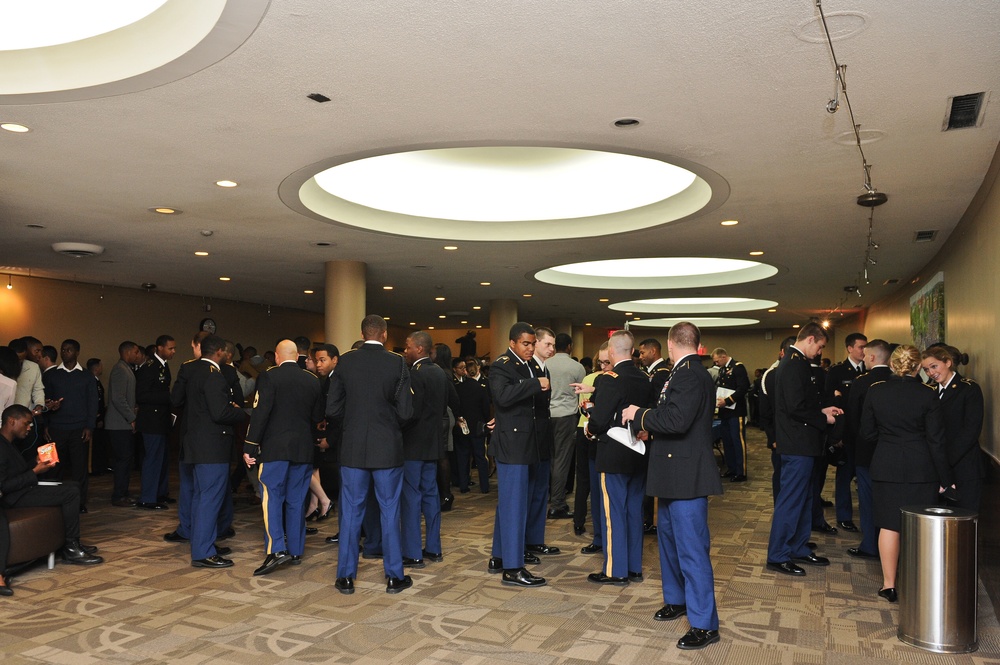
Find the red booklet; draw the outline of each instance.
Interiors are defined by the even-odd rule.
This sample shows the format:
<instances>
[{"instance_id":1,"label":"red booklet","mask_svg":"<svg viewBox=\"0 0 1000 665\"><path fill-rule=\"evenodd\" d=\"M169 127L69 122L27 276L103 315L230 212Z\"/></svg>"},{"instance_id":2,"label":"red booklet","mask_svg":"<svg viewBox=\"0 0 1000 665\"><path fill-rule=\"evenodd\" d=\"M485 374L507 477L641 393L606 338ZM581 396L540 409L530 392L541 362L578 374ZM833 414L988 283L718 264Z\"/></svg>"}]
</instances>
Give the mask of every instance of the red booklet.
<instances>
[{"instance_id":1,"label":"red booklet","mask_svg":"<svg viewBox=\"0 0 1000 665\"><path fill-rule=\"evenodd\" d=\"M55 444L53 443L47 443L38 447L38 455L39 461L46 462L50 461L57 464L59 460Z\"/></svg>"}]
</instances>

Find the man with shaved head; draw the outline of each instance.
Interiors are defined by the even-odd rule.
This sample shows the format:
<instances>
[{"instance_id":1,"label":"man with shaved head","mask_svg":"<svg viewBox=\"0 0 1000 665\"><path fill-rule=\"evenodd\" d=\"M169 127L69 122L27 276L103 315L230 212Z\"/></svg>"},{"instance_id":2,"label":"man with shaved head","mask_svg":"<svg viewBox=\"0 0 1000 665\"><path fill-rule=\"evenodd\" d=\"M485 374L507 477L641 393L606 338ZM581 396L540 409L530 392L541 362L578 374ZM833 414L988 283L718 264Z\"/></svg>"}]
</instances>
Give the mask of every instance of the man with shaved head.
<instances>
[{"instance_id":1,"label":"man with shaved head","mask_svg":"<svg viewBox=\"0 0 1000 665\"><path fill-rule=\"evenodd\" d=\"M262 565L253 572L255 576L268 574L287 562L298 563L304 551L305 537L305 503L312 471L314 442L312 429L325 415L318 377L298 366L298 348L292 340L281 340L275 349L276 365L259 376L248 433L244 447L244 460L248 467L258 463L265 533L266 557Z\"/></svg>"}]
</instances>

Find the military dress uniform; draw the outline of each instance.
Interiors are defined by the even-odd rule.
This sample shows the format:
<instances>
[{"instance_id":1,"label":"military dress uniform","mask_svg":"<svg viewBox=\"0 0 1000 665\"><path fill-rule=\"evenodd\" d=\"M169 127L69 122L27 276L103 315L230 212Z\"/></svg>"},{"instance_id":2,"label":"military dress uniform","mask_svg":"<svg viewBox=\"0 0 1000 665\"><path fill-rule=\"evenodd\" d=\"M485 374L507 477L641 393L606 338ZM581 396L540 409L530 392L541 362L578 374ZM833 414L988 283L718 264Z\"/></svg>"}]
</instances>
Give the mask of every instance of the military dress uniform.
<instances>
[{"instance_id":1,"label":"military dress uniform","mask_svg":"<svg viewBox=\"0 0 1000 665\"><path fill-rule=\"evenodd\" d=\"M974 381L964 378L956 372L947 386L938 391L944 419L947 454L957 489L958 497L957 506L979 512L985 470L978 440L984 420L984 400L982 390Z\"/></svg>"},{"instance_id":2,"label":"military dress uniform","mask_svg":"<svg viewBox=\"0 0 1000 665\"><path fill-rule=\"evenodd\" d=\"M887 380L893 374L887 365L879 365L854 380L849 397L847 415L847 428L850 433L849 445L853 448L853 454L857 484L859 521L862 538L858 548L848 548L848 554L869 558L878 558L878 530L874 525L874 508L873 489L870 469L877 440L865 441L860 439L860 428L862 409L870 387L876 383Z\"/></svg>"},{"instance_id":3,"label":"military dress uniform","mask_svg":"<svg viewBox=\"0 0 1000 665\"><path fill-rule=\"evenodd\" d=\"M135 399L138 409L135 420L136 430L142 437L144 455L142 461L140 494L138 504L143 507L154 507L159 499L168 495L168 438L172 425L171 402L171 370L167 363L155 355L135 371Z\"/></svg>"},{"instance_id":4,"label":"military dress uniform","mask_svg":"<svg viewBox=\"0 0 1000 665\"><path fill-rule=\"evenodd\" d=\"M591 581L600 583L627 584L630 578L641 579L643 526L642 505L645 494L647 464L646 456L635 451L608 436L608 429L621 426L623 410L631 404L639 403L648 397L649 385L648 379L629 358L595 379L594 405L586 428L590 434L598 437L596 465L600 480L599 489L594 492L594 499L601 502L604 522L600 525L604 547L604 565L602 573L590 576Z\"/></svg>"},{"instance_id":5,"label":"military dress uniform","mask_svg":"<svg viewBox=\"0 0 1000 665\"><path fill-rule=\"evenodd\" d=\"M746 395L750 388L750 383L746 369L743 364L729 358L727 364L719 369L717 380L717 386L736 391L725 398L725 404L717 409L721 424L721 430L724 456L728 474L732 480L745 480L747 475L747 451L745 433L746 405Z\"/></svg>"},{"instance_id":6,"label":"military dress uniform","mask_svg":"<svg viewBox=\"0 0 1000 665\"><path fill-rule=\"evenodd\" d=\"M851 522L853 518L853 505L851 491L851 482L855 476L855 443L853 439L854 433L846 426L843 431L843 442L845 453L844 462L836 467L835 484L835 501L836 519L838 523ZM833 365L827 373L825 383L825 406L837 406L847 413L851 407L850 393L853 383L866 372L863 361L856 366L847 358L842 362Z\"/></svg>"},{"instance_id":7,"label":"military dress uniform","mask_svg":"<svg viewBox=\"0 0 1000 665\"><path fill-rule=\"evenodd\" d=\"M549 495L552 458L554 439L550 411L551 389L534 395L535 438L538 450L538 462L529 466L528 490L529 494L525 539L527 551L533 554L560 554L559 548L545 545L545 531ZM544 368L537 358L533 357L530 362L534 376L550 378L548 370Z\"/></svg>"}]
</instances>

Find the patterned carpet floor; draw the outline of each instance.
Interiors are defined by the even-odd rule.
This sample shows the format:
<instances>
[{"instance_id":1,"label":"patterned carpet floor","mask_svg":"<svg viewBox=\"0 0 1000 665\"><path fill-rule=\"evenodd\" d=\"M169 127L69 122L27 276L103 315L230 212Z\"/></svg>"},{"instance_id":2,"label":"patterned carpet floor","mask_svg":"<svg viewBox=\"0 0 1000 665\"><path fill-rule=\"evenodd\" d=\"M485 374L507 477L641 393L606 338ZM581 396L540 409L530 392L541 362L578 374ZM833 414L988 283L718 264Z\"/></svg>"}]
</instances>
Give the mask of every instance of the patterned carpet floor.
<instances>
[{"instance_id":1,"label":"patterned carpet floor","mask_svg":"<svg viewBox=\"0 0 1000 665\"><path fill-rule=\"evenodd\" d=\"M0 649L4 664L37 663L73 665L171 663L185 664L344 663L562 664L693 663L748 665L866 665L878 663L1000 663L1000 626L982 584L979 588L979 651L966 655L938 655L902 644L896 636L899 607L876 597L882 579L877 562L849 558L844 550L857 544L856 534L814 535L821 554L832 559L828 568L809 568L805 578L789 578L764 570L771 514L770 463L760 432L750 429L750 482L725 485L725 495L711 499L710 516L722 641L696 653L677 650L674 643L689 628L686 619L662 624L651 619L662 603L655 538L645 539L644 582L623 588L595 586L585 578L600 568L600 556L579 553L591 536L574 536L571 520L549 520L546 541L561 548L563 555L545 557L532 571L549 579L546 587L534 589L507 588L486 571L496 494L458 494L453 512L443 514L444 561L410 572L415 586L397 595L385 594L381 561L361 560L355 595L344 596L334 591L337 545L325 545L323 537L337 532L335 520L320 522L320 535L309 536L302 566L285 566L264 578L250 575L263 559L260 508L245 501L237 502L236 537L228 541L236 566L219 571L191 568L188 548L161 540L176 524L175 510L153 512L109 506L110 477L93 478L89 514L82 516L84 542L98 544L107 563L93 567L35 565L14 579L15 597L0 599Z\"/></svg>"}]
</instances>

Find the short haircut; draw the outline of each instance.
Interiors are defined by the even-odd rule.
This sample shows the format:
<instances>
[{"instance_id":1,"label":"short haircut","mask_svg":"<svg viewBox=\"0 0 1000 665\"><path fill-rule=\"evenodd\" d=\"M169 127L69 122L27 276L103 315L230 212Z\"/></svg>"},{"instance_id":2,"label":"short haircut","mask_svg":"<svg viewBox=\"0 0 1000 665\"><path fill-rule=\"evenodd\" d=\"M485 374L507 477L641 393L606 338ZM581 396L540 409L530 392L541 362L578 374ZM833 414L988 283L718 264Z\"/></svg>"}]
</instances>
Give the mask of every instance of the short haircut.
<instances>
[{"instance_id":1,"label":"short haircut","mask_svg":"<svg viewBox=\"0 0 1000 665\"><path fill-rule=\"evenodd\" d=\"M632 351L634 344L634 337L631 332L624 330L618 330L612 334L608 341L609 348L613 348L617 354L628 354Z\"/></svg>"},{"instance_id":2,"label":"short haircut","mask_svg":"<svg viewBox=\"0 0 1000 665\"><path fill-rule=\"evenodd\" d=\"M649 347L655 349L656 353L661 353L662 349L661 343L657 339L653 338L647 338L639 343L638 347Z\"/></svg>"},{"instance_id":3,"label":"short haircut","mask_svg":"<svg viewBox=\"0 0 1000 665\"><path fill-rule=\"evenodd\" d=\"M21 368L20 360L15 352L8 346L0 346L0 374L11 380L16 380L20 374Z\"/></svg>"},{"instance_id":4,"label":"short haircut","mask_svg":"<svg viewBox=\"0 0 1000 665\"><path fill-rule=\"evenodd\" d=\"M729 355L725 348L717 347L711 353L712 358L722 355L730 356Z\"/></svg>"},{"instance_id":5,"label":"short haircut","mask_svg":"<svg viewBox=\"0 0 1000 665\"><path fill-rule=\"evenodd\" d=\"M511 326L509 333L509 341L517 341L522 335L527 334L534 336L535 334L535 329L529 324L525 322L517 322Z\"/></svg>"},{"instance_id":6,"label":"short haircut","mask_svg":"<svg viewBox=\"0 0 1000 665\"><path fill-rule=\"evenodd\" d=\"M796 337L796 341L803 341L808 338L812 337L818 340L828 340L829 336L826 330L818 323L814 321L811 321L801 327Z\"/></svg>"},{"instance_id":7,"label":"short haircut","mask_svg":"<svg viewBox=\"0 0 1000 665\"><path fill-rule=\"evenodd\" d=\"M690 348L697 348L700 343L700 331L697 326L689 322L679 322L671 327L668 334L668 339L681 347Z\"/></svg>"},{"instance_id":8,"label":"short haircut","mask_svg":"<svg viewBox=\"0 0 1000 665\"><path fill-rule=\"evenodd\" d=\"M86 368L91 371L95 366L101 364L102 362L100 358L89 358L86 364Z\"/></svg>"},{"instance_id":9,"label":"short haircut","mask_svg":"<svg viewBox=\"0 0 1000 665\"><path fill-rule=\"evenodd\" d=\"M555 350L558 352L567 352L572 345L572 337L565 333L560 333L555 336Z\"/></svg>"},{"instance_id":10,"label":"short haircut","mask_svg":"<svg viewBox=\"0 0 1000 665\"><path fill-rule=\"evenodd\" d=\"M324 351L330 358L339 357L339 350L334 344L321 343L323 344L318 344L312 348L312 353L315 358L317 352Z\"/></svg>"},{"instance_id":11,"label":"short haircut","mask_svg":"<svg viewBox=\"0 0 1000 665\"><path fill-rule=\"evenodd\" d=\"M234 356L236 352L236 347L235 343L230 340L225 340L225 345L224 347L227 355Z\"/></svg>"},{"instance_id":12,"label":"short haircut","mask_svg":"<svg viewBox=\"0 0 1000 665\"><path fill-rule=\"evenodd\" d=\"M407 338L413 340L414 345L428 353L429 353L434 346L431 335L424 331L416 331L410 334L409 334Z\"/></svg>"},{"instance_id":13,"label":"short haircut","mask_svg":"<svg viewBox=\"0 0 1000 665\"><path fill-rule=\"evenodd\" d=\"M860 333L850 333L845 339L845 347L852 347L857 341L861 340L867 343L868 339L864 334Z\"/></svg>"},{"instance_id":14,"label":"short haircut","mask_svg":"<svg viewBox=\"0 0 1000 665\"><path fill-rule=\"evenodd\" d=\"M0 422L5 425L10 420L15 420L27 417L28 418L32 418L32 412L25 406L18 404L14 404L7 407L0 415Z\"/></svg>"},{"instance_id":15,"label":"short haircut","mask_svg":"<svg viewBox=\"0 0 1000 665\"><path fill-rule=\"evenodd\" d=\"M451 365L453 369L459 365L460 364L465 365L466 361L462 358L453 358Z\"/></svg>"},{"instance_id":16,"label":"short haircut","mask_svg":"<svg viewBox=\"0 0 1000 665\"><path fill-rule=\"evenodd\" d=\"M787 349L795 343L797 337L793 336L789 336L783 339L779 347L781 352L787 351Z\"/></svg>"},{"instance_id":17,"label":"short haircut","mask_svg":"<svg viewBox=\"0 0 1000 665\"><path fill-rule=\"evenodd\" d=\"M28 348L35 347L39 347L43 346L40 340L32 336L25 336L21 338L24 342Z\"/></svg>"},{"instance_id":18,"label":"short haircut","mask_svg":"<svg viewBox=\"0 0 1000 665\"><path fill-rule=\"evenodd\" d=\"M890 345L887 341L880 339L875 339L868 342L865 349L866 353L874 356L876 364L881 365L886 365L891 354Z\"/></svg>"},{"instance_id":19,"label":"short haircut","mask_svg":"<svg viewBox=\"0 0 1000 665\"><path fill-rule=\"evenodd\" d=\"M534 329L534 333L537 339L547 337L555 337L555 332L550 328L541 326Z\"/></svg>"},{"instance_id":20,"label":"short haircut","mask_svg":"<svg viewBox=\"0 0 1000 665\"><path fill-rule=\"evenodd\" d=\"M356 340L352 345L351 349L354 350L361 348L364 344L364 340Z\"/></svg>"},{"instance_id":21,"label":"short haircut","mask_svg":"<svg viewBox=\"0 0 1000 665\"><path fill-rule=\"evenodd\" d=\"M293 341L295 344L300 355L307 354L311 345L311 341L307 337L303 336L298 336L293 339Z\"/></svg>"},{"instance_id":22,"label":"short haircut","mask_svg":"<svg viewBox=\"0 0 1000 665\"><path fill-rule=\"evenodd\" d=\"M384 318L378 315L371 314L364 317L361 326L361 330L364 340L374 340L379 337L383 333L387 331L387 324Z\"/></svg>"},{"instance_id":23,"label":"short haircut","mask_svg":"<svg viewBox=\"0 0 1000 665\"><path fill-rule=\"evenodd\" d=\"M152 358L155 353L156 355L157 347L154 343L154 345L150 345L144 348L144 353L147 358Z\"/></svg>"},{"instance_id":24,"label":"short haircut","mask_svg":"<svg viewBox=\"0 0 1000 665\"><path fill-rule=\"evenodd\" d=\"M23 338L18 338L10 341L8 346L18 355L25 354L27 353L27 345Z\"/></svg>"},{"instance_id":25,"label":"short haircut","mask_svg":"<svg viewBox=\"0 0 1000 665\"><path fill-rule=\"evenodd\" d=\"M118 347L118 351L121 356L125 355L129 351L138 347L137 343L130 341L122 341Z\"/></svg>"},{"instance_id":26,"label":"short haircut","mask_svg":"<svg viewBox=\"0 0 1000 665\"><path fill-rule=\"evenodd\" d=\"M206 337L210 336L211 333L204 331L198 331L192 338L192 343L196 345L201 345Z\"/></svg>"},{"instance_id":27,"label":"short haircut","mask_svg":"<svg viewBox=\"0 0 1000 665\"><path fill-rule=\"evenodd\" d=\"M45 345L42 349L42 356L51 362L56 362L58 355L58 350L53 346L49 345Z\"/></svg>"},{"instance_id":28,"label":"short haircut","mask_svg":"<svg viewBox=\"0 0 1000 665\"><path fill-rule=\"evenodd\" d=\"M168 342L175 341L173 337L169 335L163 334L156 338L155 342L155 346L160 347L165 347Z\"/></svg>"},{"instance_id":29,"label":"short haircut","mask_svg":"<svg viewBox=\"0 0 1000 665\"><path fill-rule=\"evenodd\" d=\"M210 334L207 334L200 342L201 354L203 358L208 358L215 354L218 351L225 348L225 340L219 336Z\"/></svg>"},{"instance_id":30,"label":"short haircut","mask_svg":"<svg viewBox=\"0 0 1000 665\"><path fill-rule=\"evenodd\" d=\"M77 353L79 353L81 347L79 342L74 339L67 339L63 341L61 346L65 346L68 345L74 348Z\"/></svg>"}]
</instances>

